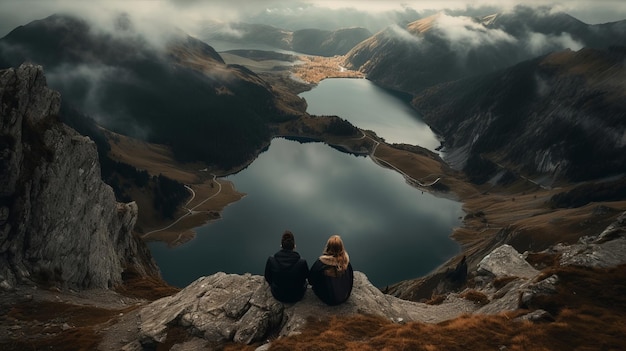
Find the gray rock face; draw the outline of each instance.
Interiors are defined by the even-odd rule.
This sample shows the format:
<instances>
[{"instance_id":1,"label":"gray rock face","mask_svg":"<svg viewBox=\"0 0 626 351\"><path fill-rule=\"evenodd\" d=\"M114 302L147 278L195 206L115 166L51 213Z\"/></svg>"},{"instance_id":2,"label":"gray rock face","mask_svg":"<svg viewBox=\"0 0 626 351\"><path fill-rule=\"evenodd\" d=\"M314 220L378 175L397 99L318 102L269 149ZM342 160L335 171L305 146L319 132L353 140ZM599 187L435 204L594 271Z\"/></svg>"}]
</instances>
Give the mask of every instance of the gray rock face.
<instances>
[{"instance_id":1,"label":"gray rock face","mask_svg":"<svg viewBox=\"0 0 626 351\"><path fill-rule=\"evenodd\" d=\"M271 333L285 336L300 332L309 318L324 319L336 315L372 314L385 317L396 322L413 321L438 322L456 317L463 313L469 313L476 309L475 305L468 300L452 297L440 305L434 306L402 300L383 293L372 285L363 273L356 271L352 295L344 304L337 306L328 306L319 300L309 288L302 300L294 304L283 304L273 298L268 285L261 276L248 274L244 275L220 273L200 278L175 295L158 300L141 310L140 340L144 344L152 344L166 340L168 327L178 325L186 328L194 335L212 342L232 341L243 343L249 343L262 340Z\"/></svg>"},{"instance_id":2,"label":"gray rock face","mask_svg":"<svg viewBox=\"0 0 626 351\"><path fill-rule=\"evenodd\" d=\"M487 274L499 277L504 277L508 276L513 277L531 278L537 275L539 272L535 269L510 245L502 245L494 250L488 255L484 257L478 265L477 274Z\"/></svg>"},{"instance_id":3,"label":"gray rock face","mask_svg":"<svg viewBox=\"0 0 626 351\"><path fill-rule=\"evenodd\" d=\"M6 289L28 280L56 284L77 289L88 288L107 288L120 283L123 267L133 265L139 272L156 271L147 251L131 233L137 217L136 203L116 203L112 189L101 180L96 145L88 138L80 135L57 119L61 96L48 88L41 66L25 64L18 68L0 71L0 283Z\"/></svg>"},{"instance_id":4,"label":"gray rock face","mask_svg":"<svg viewBox=\"0 0 626 351\"><path fill-rule=\"evenodd\" d=\"M561 252L561 265L575 265L600 268L615 266L626 261L626 213L624 213L612 224L596 237L583 238L575 245L565 246L561 244L554 249Z\"/></svg>"}]
</instances>

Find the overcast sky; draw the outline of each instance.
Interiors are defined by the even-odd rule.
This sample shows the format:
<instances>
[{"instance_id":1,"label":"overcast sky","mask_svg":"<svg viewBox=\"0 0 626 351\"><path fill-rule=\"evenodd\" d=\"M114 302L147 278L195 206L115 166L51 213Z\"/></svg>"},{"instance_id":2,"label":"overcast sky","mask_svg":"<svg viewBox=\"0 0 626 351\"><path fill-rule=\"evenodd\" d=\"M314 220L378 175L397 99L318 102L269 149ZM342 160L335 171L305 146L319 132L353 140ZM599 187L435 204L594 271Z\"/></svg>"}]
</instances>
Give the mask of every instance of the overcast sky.
<instances>
[{"instance_id":1,"label":"overcast sky","mask_svg":"<svg viewBox=\"0 0 626 351\"><path fill-rule=\"evenodd\" d=\"M178 27L193 35L203 21L243 21L280 19L282 25L294 25L300 23L312 25L317 17L324 21L322 26L335 25L340 27L343 21L348 26L353 26L361 20L361 25L377 30L383 25L386 18L394 18L384 15L392 12L424 14L429 14L428 10L465 9L469 7L492 6L511 8L517 4L523 4L532 6L549 5L570 14L586 23L602 23L626 19L626 0L606 0L590 1L568 0L555 1L537 0L528 1L498 0L461 1L451 0L424 1L338 0L253 0L88 0L0 0L0 38L16 27L55 13L76 13L103 25L114 15L122 12L129 13L136 21L151 22L143 29L157 28L165 24ZM354 10L349 12L345 8L350 8ZM285 28L293 30L299 28Z\"/></svg>"}]
</instances>

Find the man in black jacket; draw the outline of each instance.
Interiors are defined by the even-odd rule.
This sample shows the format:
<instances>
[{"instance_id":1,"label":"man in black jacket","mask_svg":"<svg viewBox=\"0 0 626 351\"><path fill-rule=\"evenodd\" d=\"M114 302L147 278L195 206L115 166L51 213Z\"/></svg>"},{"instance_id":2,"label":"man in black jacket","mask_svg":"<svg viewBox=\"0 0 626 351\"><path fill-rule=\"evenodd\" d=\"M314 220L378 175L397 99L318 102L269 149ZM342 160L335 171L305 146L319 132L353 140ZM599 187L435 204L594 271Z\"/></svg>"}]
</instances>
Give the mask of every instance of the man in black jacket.
<instances>
[{"instance_id":1,"label":"man in black jacket","mask_svg":"<svg viewBox=\"0 0 626 351\"><path fill-rule=\"evenodd\" d=\"M265 279L271 287L272 296L282 302L291 303L299 301L303 297L307 287L307 280L309 269L306 260L301 258L298 252L294 251L295 247L295 239L293 233L286 230L281 239L281 250L277 252L272 256L267 259L265 270Z\"/></svg>"}]
</instances>

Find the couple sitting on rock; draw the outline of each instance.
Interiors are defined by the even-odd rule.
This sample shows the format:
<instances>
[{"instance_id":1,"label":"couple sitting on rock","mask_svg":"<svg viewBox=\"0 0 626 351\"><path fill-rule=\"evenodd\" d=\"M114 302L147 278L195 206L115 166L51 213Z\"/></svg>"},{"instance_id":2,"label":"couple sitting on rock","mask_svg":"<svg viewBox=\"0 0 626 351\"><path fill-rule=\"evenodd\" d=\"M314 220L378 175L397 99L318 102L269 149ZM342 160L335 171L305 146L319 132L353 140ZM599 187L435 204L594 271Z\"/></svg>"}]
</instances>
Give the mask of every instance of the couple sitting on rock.
<instances>
[{"instance_id":1,"label":"couple sitting on rock","mask_svg":"<svg viewBox=\"0 0 626 351\"><path fill-rule=\"evenodd\" d=\"M270 286L272 294L278 301L290 303L299 301L305 294L307 287L307 279L315 294L325 303L329 305L337 305L346 301L351 294L353 283L353 270L341 239L338 235L334 235L329 238L322 254L315 262L309 270L306 260L300 257L299 253L295 251L295 241L293 233L287 231L282 235L281 244L281 250L268 258L265 269L265 279Z\"/></svg>"}]
</instances>

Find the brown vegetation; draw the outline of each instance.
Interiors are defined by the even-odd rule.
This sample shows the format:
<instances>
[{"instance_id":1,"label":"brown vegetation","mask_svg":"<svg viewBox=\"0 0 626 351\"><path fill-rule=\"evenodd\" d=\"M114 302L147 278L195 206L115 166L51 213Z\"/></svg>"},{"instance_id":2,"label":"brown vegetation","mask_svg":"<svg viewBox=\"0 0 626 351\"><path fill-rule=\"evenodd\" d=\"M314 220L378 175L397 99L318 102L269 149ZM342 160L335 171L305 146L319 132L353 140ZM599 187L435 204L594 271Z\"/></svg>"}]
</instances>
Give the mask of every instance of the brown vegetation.
<instances>
[{"instance_id":1,"label":"brown vegetation","mask_svg":"<svg viewBox=\"0 0 626 351\"><path fill-rule=\"evenodd\" d=\"M169 285L159 277L142 275L132 269L127 269L122 273L123 285L116 287L116 291L122 295L135 298L144 299L149 301L153 301L163 297L172 295L180 291L180 289Z\"/></svg>"},{"instance_id":2,"label":"brown vegetation","mask_svg":"<svg viewBox=\"0 0 626 351\"><path fill-rule=\"evenodd\" d=\"M397 324L379 317L361 315L346 317L335 317L330 320L310 320L302 334L275 340L269 350L422 350L426 351L443 350L615 350L626 349L626 339L622 338L626 331L623 316L626 311L626 265L610 269L591 269L572 267L553 267L545 274L558 274L560 281L557 294L535 301L532 309L541 308L551 312L556 319L552 322L532 322L514 319L530 311L525 309L497 315L465 315L456 319L436 324L417 323Z\"/></svg>"},{"instance_id":3,"label":"brown vegetation","mask_svg":"<svg viewBox=\"0 0 626 351\"><path fill-rule=\"evenodd\" d=\"M103 338L98 332L99 329L115 324L119 316L136 308L135 306L120 310L115 310L48 301L27 301L12 306L5 317L20 328L14 332L15 337L0 341L0 349L7 351L14 350L95 350Z\"/></svg>"}]
</instances>

